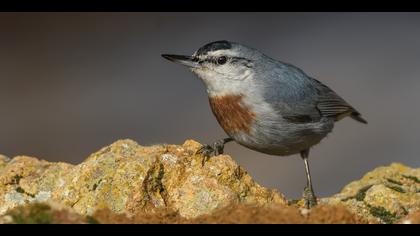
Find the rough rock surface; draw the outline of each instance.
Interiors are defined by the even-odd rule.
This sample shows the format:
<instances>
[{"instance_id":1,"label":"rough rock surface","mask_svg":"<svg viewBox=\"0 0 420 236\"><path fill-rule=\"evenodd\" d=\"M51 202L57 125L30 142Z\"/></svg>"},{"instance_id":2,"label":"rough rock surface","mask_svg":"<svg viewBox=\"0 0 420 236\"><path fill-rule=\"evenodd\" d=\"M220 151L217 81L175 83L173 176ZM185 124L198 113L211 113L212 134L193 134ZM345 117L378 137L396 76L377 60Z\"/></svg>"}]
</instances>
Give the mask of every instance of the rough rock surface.
<instances>
[{"instance_id":1,"label":"rough rock surface","mask_svg":"<svg viewBox=\"0 0 420 236\"><path fill-rule=\"evenodd\" d=\"M250 176L227 155L223 155L212 158L202 167L202 156L194 154L202 144L189 140L181 146L175 145L158 145L147 147L141 146L130 140L121 140L93 154L82 163L74 166L66 163L52 163L25 156L19 156L12 159L2 158L0 173L0 215L13 208L27 203L53 201L72 207L78 213L82 215L91 215L94 211L107 208L116 213L124 213L131 215L141 212L153 212L160 208L165 208L178 212L182 217L191 218L210 213L219 208L235 203L244 203L262 206L272 204L286 204L284 197L276 191L267 189L254 182Z\"/></svg>"},{"instance_id":2,"label":"rough rock surface","mask_svg":"<svg viewBox=\"0 0 420 236\"><path fill-rule=\"evenodd\" d=\"M61 204L50 202L48 204L44 203L33 203L16 207L10 210L5 214L0 217L0 224L50 224L54 223L67 224L98 223L90 217L86 217L81 215L74 211L71 207L67 207Z\"/></svg>"},{"instance_id":3,"label":"rough rock surface","mask_svg":"<svg viewBox=\"0 0 420 236\"><path fill-rule=\"evenodd\" d=\"M345 208L341 206L333 206L321 205L304 214L297 208L291 206L277 205L272 205L263 207L259 206L243 204L233 204L215 211L211 215L206 214L195 218L189 219L182 217L176 212L163 208L153 213L138 213L128 217L123 214L117 214L107 209L97 211L91 216L82 216L77 214L72 208L36 203L15 208L9 211L4 215L0 217L0 223L83 223L128 224L163 224L201 224L205 223L218 224L230 224L234 223L245 224L277 224L281 223L285 224L320 223L346 224L365 223L367 222L351 213Z\"/></svg>"},{"instance_id":4,"label":"rough rock surface","mask_svg":"<svg viewBox=\"0 0 420 236\"><path fill-rule=\"evenodd\" d=\"M227 155L222 155L212 158L202 167L202 156L195 153L202 145L189 139L182 145L167 145L141 146L130 140L121 140L94 153L78 166L65 163L53 163L26 156L18 156L11 159L0 154L0 223L403 223L420 223L420 169L413 169L397 163L375 169L360 179L345 186L341 192L331 197L320 199L320 205L309 211L301 208L303 201L289 202L278 192L263 187L254 182L250 176Z\"/></svg>"},{"instance_id":5,"label":"rough rock surface","mask_svg":"<svg viewBox=\"0 0 420 236\"><path fill-rule=\"evenodd\" d=\"M397 223L402 224L420 224L420 211L417 211L410 213L406 216L397 222Z\"/></svg>"},{"instance_id":6,"label":"rough rock surface","mask_svg":"<svg viewBox=\"0 0 420 236\"><path fill-rule=\"evenodd\" d=\"M1 154L0 155L0 170L5 166L6 166L7 163L10 159L7 157Z\"/></svg>"},{"instance_id":7,"label":"rough rock surface","mask_svg":"<svg viewBox=\"0 0 420 236\"><path fill-rule=\"evenodd\" d=\"M389 166L379 167L368 173L364 177L345 186L341 192L329 198L322 199L322 203L331 205L338 204L343 204L347 209L372 223L380 222L381 223L395 223L399 220L410 214L420 210L420 169L413 169L398 163L394 163Z\"/></svg>"}]
</instances>

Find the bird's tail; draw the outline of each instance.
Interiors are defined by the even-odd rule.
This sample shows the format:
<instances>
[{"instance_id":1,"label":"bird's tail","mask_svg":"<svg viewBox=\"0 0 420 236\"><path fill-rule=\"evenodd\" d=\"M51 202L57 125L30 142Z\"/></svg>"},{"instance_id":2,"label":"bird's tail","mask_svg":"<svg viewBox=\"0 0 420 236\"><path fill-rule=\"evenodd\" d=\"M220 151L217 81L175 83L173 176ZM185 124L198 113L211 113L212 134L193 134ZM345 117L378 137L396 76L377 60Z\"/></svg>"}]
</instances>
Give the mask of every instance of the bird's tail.
<instances>
[{"instance_id":1,"label":"bird's tail","mask_svg":"<svg viewBox=\"0 0 420 236\"><path fill-rule=\"evenodd\" d=\"M356 111L355 111L351 113L350 116L352 118L357 121L362 123L367 124L368 122L363 118L362 117L360 113Z\"/></svg>"}]
</instances>

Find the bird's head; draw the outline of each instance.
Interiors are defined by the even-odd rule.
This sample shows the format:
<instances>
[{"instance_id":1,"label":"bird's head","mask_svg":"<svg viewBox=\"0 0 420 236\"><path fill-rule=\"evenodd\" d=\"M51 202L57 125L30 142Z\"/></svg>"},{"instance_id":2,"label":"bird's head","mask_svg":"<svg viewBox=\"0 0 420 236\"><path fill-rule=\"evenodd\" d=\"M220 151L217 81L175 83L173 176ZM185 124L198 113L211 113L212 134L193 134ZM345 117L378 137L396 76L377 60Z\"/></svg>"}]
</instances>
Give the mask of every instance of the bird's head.
<instances>
[{"instance_id":1,"label":"bird's head","mask_svg":"<svg viewBox=\"0 0 420 236\"><path fill-rule=\"evenodd\" d=\"M207 88L208 94L217 96L225 94L232 94L240 92L245 86L250 86L249 81L255 73L255 64L264 56L256 50L237 43L226 41L214 41L203 46L190 56L163 54L163 57L173 62L189 67L198 77L202 79Z\"/></svg>"}]
</instances>

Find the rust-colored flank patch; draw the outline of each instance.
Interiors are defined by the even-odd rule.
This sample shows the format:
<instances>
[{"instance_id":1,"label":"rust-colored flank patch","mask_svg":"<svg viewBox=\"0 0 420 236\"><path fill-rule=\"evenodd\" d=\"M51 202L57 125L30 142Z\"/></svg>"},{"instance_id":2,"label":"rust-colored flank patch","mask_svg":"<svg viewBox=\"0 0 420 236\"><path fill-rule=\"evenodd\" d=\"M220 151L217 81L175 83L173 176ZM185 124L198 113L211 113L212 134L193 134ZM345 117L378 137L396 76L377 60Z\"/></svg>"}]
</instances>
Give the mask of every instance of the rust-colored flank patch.
<instances>
[{"instance_id":1,"label":"rust-colored flank patch","mask_svg":"<svg viewBox=\"0 0 420 236\"><path fill-rule=\"evenodd\" d=\"M255 114L241 103L243 95L227 95L225 96L221 96L209 97L210 106L219 123L226 132L230 134L235 133L242 131L249 134L251 125L255 117Z\"/></svg>"}]
</instances>

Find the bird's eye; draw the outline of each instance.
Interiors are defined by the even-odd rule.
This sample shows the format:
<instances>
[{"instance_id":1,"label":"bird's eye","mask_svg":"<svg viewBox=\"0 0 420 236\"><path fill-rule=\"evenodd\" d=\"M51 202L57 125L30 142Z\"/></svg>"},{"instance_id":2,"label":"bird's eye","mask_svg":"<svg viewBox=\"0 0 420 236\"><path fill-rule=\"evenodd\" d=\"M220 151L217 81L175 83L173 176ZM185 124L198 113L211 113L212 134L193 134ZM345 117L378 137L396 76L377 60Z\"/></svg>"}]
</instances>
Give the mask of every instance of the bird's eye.
<instances>
[{"instance_id":1,"label":"bird's eye","mask_svg":"<svg viewBox=\"0 0 420 236\"><path fill-rule=\"evenodd\" d=\"M223 56L219 57L217 60L217 64L222 65L226 63L227 61L227 57Z\"/></svg>"}]
</instances>

